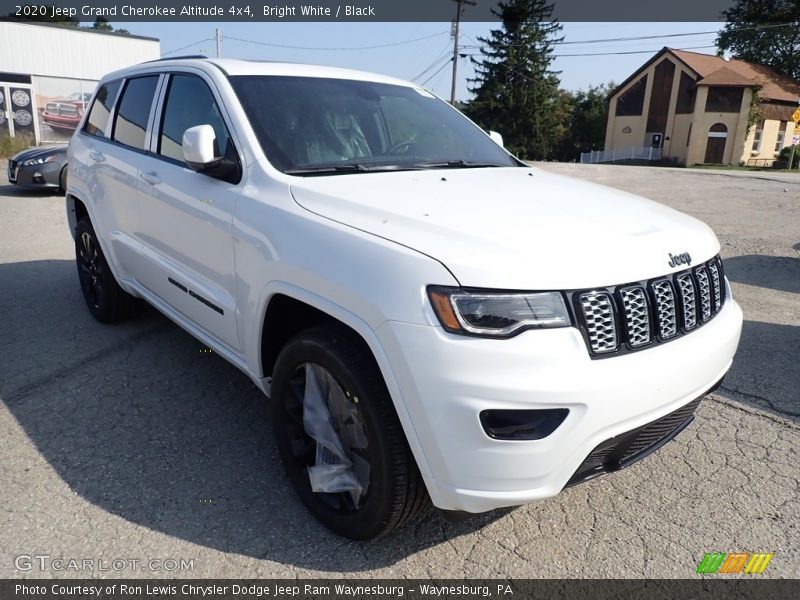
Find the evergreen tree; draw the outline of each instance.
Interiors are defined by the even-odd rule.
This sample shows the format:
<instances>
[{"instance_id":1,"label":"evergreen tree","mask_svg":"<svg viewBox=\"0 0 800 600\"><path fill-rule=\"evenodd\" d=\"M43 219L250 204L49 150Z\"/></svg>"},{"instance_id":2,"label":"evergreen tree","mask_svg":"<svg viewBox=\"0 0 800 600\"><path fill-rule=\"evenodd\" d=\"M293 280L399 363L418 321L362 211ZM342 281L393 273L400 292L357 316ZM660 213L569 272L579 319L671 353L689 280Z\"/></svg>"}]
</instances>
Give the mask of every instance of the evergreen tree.
<instances>
[{"instance_id":1,"label":"evergreen tree","mask_svg":"<svg viewBox=\"0 0 800 600\"><path fill-rule=\"evenodd\" d=\"M719 34L716 43L720 53L730 51L734 57L770 66L779 72L796 80L800 80L800 0L737 0L734 6L722 13L728 22Z\"/></svg>"},{"instance_id":2,"label":"evergreen tree","mask_svg":"<svg viewBox=\"0 0 800 600\"><path fill-rule=\"evenodd\" d=\"M553 44L563 40L559 36L562 26L552 18L553 5L551 0L502 0L492 12L501 20L501 29L491 30L489 38L478 38L483 56L479 59L472 59L477 75L471 81L470 91L475 94L466 111L482 127L499 131L503 136L508 149L522 159L546 159L550 157L558 141L563 115L557 72L551 70Z\"/></svg>"}]
</instances>

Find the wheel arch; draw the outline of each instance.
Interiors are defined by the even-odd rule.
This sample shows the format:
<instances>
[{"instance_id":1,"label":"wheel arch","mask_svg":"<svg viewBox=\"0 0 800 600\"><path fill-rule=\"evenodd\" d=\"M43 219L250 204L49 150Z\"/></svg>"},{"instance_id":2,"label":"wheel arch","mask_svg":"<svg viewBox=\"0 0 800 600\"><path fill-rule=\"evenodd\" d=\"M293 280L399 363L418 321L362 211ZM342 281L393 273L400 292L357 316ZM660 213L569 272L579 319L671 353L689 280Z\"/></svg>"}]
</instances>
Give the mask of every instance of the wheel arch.
<instances>
[{"instance_id":1,"label":"wheel arch","mask_svg":"<svg viewBox=\"0 0 800 600\"><path fill-rule=\"evenodd\" d=\"M67 218L71 236L75 239L75 230L79 221L84 217L88 217L90 221L92 220L86 204L79 198L73 194L68 193L65 197Z\"/></svg>"},{"instance_id":2,"label":"wheel arch","mask_svg":"<svg viewBox=\"0 0 800 600\"><path fill-rule=\"evenodd\" d=\"M388 359L371 326L357 315L314 294L287 284L274 286L264 303L258 346L258 366L262 378L269 378L280 350L287 341L302 330L328 323L338 324L348 329L374 361L382 376L421 474L425 477L430 476L431 470L414 427Z\"/></svg>"}]
</instances>

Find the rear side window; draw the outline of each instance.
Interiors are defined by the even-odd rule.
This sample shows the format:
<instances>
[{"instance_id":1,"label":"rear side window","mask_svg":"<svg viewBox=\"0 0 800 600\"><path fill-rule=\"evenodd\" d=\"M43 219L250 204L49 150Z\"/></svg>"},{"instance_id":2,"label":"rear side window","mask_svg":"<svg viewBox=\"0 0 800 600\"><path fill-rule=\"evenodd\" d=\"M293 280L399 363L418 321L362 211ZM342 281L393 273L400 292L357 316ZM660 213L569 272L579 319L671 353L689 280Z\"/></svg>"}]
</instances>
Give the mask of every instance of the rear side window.
<instances>
[{"instance_id":1,"label":"rear side window","mask_svg":"<svg viewBox=\"0 0 800 600\"><path fill-rule=\"evenodd\" d=\"M116 114L113 132L113 140L137 149L145 149L145 137L150 111L158 81L158 75L132 79L128 81L122 94Z\"/></svg>"},{"instance_id":2,"label":"rear side window","mask_svg":"<svg viewBox=\"0 0 800 600\"><path fill-rule=\"evenodd\" d=\"M158 146L158 154L184 163L182 141L184 132L189 128L199 125L209 125L214 129L216 136L216 145L215 156L227 156L230 137L218 106L210 89L202 79L189 75L172 75L167 95Z\"/></svg>"},{"instance_id":3,"label":"rear side window","mask_svg":"<svg viewBox=\"0 0 800 600\"><path fill-rule=\"evenodd\" d=\"M109 121L110 112L119 91L121 81L116 81L101 86L97 93L84 128L85 132L91 135L105 138Z\"/></svg>"}]
</instances>

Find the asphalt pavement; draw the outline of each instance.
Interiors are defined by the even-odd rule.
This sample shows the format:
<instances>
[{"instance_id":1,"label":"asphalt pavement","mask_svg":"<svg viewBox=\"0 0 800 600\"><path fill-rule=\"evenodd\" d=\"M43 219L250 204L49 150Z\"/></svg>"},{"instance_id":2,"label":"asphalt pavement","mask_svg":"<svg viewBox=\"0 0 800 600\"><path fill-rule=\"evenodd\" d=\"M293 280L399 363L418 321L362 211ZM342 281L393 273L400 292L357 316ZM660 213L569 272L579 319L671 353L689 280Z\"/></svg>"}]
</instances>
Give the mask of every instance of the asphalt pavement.
<instances>
[{"instance_id":1,"label":"asphalt pavement","mask_svg":"<svg viewBox=\"0 0 800 600\"><path fill-rule=\"evenodd\" d=\"M306 514L284 476L270 432L265 400L245 376L153 310L126 324L102 326L89 316L79 290L62 197L21 191L0 181L0 577L465 577L692 577L705 552L774 552L774 558L762 577L796 577L800 569L800 391L800 177L596 165L540 164L541 168L603 183L661 201L706 221L719 234L728 277L746 318L740 349L723 387L702 403L694 423L658 452L626 470L569 489L553 499L451 525L430 510L410 526L376 542L358 543L335 537ZM74 571L52 559L91 561Z\"/></svg>"}]
</instances>

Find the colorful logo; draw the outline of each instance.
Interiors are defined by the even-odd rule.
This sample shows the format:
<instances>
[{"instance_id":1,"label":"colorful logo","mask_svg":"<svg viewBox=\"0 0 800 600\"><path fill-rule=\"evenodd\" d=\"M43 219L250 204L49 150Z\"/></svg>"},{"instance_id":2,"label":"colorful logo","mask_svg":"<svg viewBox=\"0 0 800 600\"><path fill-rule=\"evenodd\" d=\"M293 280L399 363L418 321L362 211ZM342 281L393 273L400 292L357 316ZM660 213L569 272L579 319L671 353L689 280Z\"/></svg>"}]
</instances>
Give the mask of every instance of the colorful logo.
<instances>
[{"instance_id":1,"label":"colorful logo","mask_svg":"<svg viewBox=\"0 0 800 600\"><path fill-rule=\"evenodd\" d=\"M713 553L706 553L703 559L697 567L696 572L703 574L734 574L742 572L749 574L760 574L764 572L767 566L773 557L773 553L750 553L746 552L732 553L715 552Z\"/></svg>"}]
</instances>

